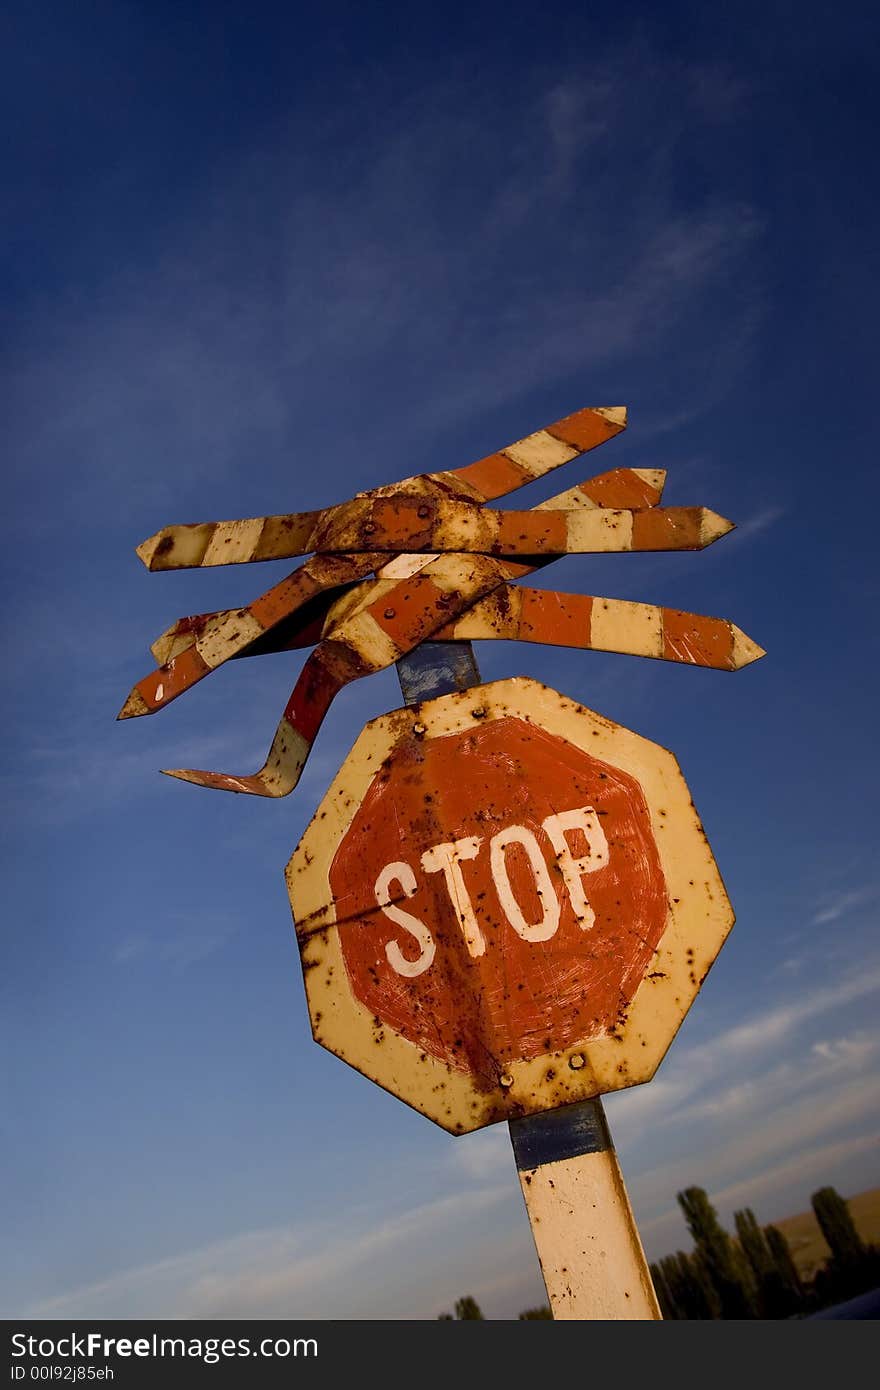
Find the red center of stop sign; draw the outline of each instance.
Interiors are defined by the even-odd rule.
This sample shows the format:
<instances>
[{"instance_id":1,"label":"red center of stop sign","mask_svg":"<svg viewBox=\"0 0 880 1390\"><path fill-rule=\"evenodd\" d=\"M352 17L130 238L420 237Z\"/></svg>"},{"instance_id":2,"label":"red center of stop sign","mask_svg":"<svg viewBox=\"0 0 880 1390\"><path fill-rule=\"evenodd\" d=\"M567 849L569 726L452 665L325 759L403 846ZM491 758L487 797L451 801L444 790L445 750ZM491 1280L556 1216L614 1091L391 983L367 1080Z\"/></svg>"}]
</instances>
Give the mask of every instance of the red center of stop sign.
<instances>
[{"instance_id":1,"label":"red center of stop sign","mask_svg":"<svg viewBox=\"0 0 880 1390\"><path fill-rule=\"evenodd\" d=\"M645 799L636 779L523 719L504 717L446 737L404 737L377 773L329 869L340 943L352 993L377 1019L423 1050L493 1087L504 1063L535 1058L613 1031L649 967L667 920L666 888Z\"/></svg>"}]
</instances>

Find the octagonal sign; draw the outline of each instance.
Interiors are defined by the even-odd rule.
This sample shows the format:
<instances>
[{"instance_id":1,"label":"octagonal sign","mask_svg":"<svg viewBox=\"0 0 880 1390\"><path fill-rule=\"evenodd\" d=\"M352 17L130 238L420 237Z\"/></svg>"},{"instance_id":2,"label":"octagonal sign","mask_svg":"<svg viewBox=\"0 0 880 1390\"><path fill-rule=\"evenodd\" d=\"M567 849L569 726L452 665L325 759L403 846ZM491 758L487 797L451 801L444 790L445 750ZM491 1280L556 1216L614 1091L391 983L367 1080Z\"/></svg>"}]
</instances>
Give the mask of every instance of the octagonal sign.
<instances>
[{"instance_id":1,"label":"octagonal sign","mask_svg":"<svg viewBox=\"0 0 880 1390\"><path fill-rule=\"evenodd\" d=\"M454 1134L646 1081L653 1075L733 922L733 913L678 765L671 753L532 680L514 678L393 712L371 722L359 737L286 868L315 1040Z\"/></svg>"}]
</instances>

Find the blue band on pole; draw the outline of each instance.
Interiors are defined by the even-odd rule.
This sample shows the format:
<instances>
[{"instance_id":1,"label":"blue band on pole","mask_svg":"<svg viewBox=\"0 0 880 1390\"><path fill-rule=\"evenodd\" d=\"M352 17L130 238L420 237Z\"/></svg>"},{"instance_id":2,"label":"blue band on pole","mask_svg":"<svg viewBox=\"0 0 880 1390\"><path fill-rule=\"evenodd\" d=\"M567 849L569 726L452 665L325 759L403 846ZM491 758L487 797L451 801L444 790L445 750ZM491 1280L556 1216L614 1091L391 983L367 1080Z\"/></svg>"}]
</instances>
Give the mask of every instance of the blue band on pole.
<instances>
[{"instance_id":1,"label":"blue band on pole","mask_svg":"<svg viewBox=\"0 0 880 1390\"><path fill-rule=\"evenodd\" d=\"M509 1120L509 1128L518 1171L531 1170L544 1164L570 1159L588 1153L599 1153L613 1148L601 1102L597 1100L586 1100L530 1116Z\"/></svg>"},{"instance_id":2,"label":"blue band on pole","mask_svg":"<svg viewBox=\"0 0 880 1390\"><path fill-rule=\"evenodd\" d=\"M396 663L399 680L406 704L411 705L443 695L459 692L480 684L480 676L471 644L467 642L430 642L419 645Z\"/></svg>"}]
</instances>

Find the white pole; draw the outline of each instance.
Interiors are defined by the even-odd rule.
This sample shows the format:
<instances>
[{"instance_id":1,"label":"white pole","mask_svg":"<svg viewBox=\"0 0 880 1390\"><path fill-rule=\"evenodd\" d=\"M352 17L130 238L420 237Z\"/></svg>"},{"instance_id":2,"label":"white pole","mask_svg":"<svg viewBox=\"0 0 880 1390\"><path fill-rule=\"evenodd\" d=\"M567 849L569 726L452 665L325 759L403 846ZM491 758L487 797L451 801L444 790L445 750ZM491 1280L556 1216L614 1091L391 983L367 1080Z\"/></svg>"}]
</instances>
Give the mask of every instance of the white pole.
<instances>
[{"instance_id":1,"label":"white pole","mask_svg":"<svg viewBox=\"0 0 880 1390\"><path fill-rule=\"evenodd\" d=\"M562 1320L659 1320L661 1314L600 1099L596 1098L514 1121L509 1126L521 1186L554 1318Z\"/></svg>"}]
</instances>

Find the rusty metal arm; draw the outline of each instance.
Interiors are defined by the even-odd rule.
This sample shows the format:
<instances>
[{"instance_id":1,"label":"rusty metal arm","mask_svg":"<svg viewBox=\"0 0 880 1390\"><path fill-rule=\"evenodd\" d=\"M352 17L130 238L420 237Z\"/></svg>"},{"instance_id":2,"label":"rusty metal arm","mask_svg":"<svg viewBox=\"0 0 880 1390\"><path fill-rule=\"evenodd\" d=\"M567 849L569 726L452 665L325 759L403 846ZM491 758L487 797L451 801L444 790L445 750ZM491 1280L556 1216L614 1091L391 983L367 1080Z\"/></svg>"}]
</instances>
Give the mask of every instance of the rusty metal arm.
<instances>
[{"instance_id":1,"label":"rusty metal arm","mask_svg":"<svg viewBox=\"0 0 880 1390\"><path fill-rule=\"evenodd\" d=\"M137 553L151 571L252 562L329 549L313 542L325 534L334 535L340 527L370 527L373 506L387 509L394 501L412 511L417 520L422 516L420 508L451 498L472 506L504 496L589 451L622 431L626 425L626 407L585 408L472 464L445 472L413 476L394 484L364 492L349 501L317 511L226 521L164 527L137 547ZM338 550L418 549L410 546L368 544L361 546L329 546ZM606 507L599 490L592 504ZM636 479L642 470L630 470ZM589 484L583 485L589 497Z\"/></svg>"},{"instance_id":2,"label":"rusty metal arm","mask_svg":"<svg viewBox=\"0 0 880 1390\"><path fill-rule=\"evenodd\" d=\"M170 569L316 555L450 552L521 556L702 549L733 529L733 524L705 506L643 510L598 508L579 511L494 511L472 502L415 495L352 502L326 511L231 523L216 523L214 529L225 528L222 541L206 538L206 527L166 528L137 548L149 569ZM253 542L247 539L256 523L266 528L271 520L273 529L268 539L265 528Z\"/></svg>"},{"instance_id":3,"label":"rusty metal arm","mask_svg":"<svg viewBox=\"0 0 880 1390\"><path fill-rule=\"evenodd\" d=\"M600 507L638 509L658 506L661 499L666 477L666 470L619 468L595 476L537 505L534 510L568 510ZM294 607L288 611L280 601L277 608L283 615L276 622L285 629L277 641L263 642L260 637L268 636L276 624L266 626L262 635L240 649L234 649L229 659L260 653L299 649L313 644L321 637L320 625L325 621L336 599L349 588L350 583L362 577L360 570L365 563L366 556L350 556L352 578L341 580L338 587L325 589L322 594L309 601L309 615ZM252 604L241 608L180 617L151 644L151 651L157 662L163 665L229 620L255 609ZM374 571L378 578L391 577L403 565L417 564L422 568L433 556L403 554ZM255 602L268 609L267 601L273 594L282 600L299 569ZM521 566L523 575L542 568L558 557L550 556L532 566ZM301 626L292 620L302 616Z\"/></svg>"},{"instance_id":4,"label":"rusty metal arm","mask_svg":"<svg viewBox=\"0 0 880 1390\"><path fill-rule=\"evenodd\" d=\"M376 570L376 579L362 588L361 606L393 587L389 582L425 570L437 556L402 553L376 569L377 557L367 554L312 558L248 606L179 620L153 643L153 652L164 663L135 684L117 718L137 717L160 710L226 661L247 653L298 647L311 644L315 616L321 602L327 600L326 621L321 635L328 636L332 620L339 616L339 586L348 587ZM598 509L594 496L613 505L632 508L639 501L649 508L660 502L666 475L662 470L617 469L579 484L537 506L536 511L556 510L578 512ZM519 578L553 561L554 555L530 564L508 562L504 578ZM283 623L288 624L285 646L265 645L265 635ZM302 632L289 627L289 620L308 609Z\"/></svg>"},{"instance_id":5,"label":"rusty metal arm","mask_svg":"<svg viewBox=\"0 0 880 1390\"><path fill-rule=\"evenodd\" d=\"M507 585L493 592L436 634L437 640L466 642L484 639L517 640L584 650L597 650L648 657L730 671L738 670L766 653L732 622L642 603Z\"/></svg>"},{"instance_id":6,"label":"rusty metal arm","mask_svg":"<svg viewBox=\"0 0 880 1390\"><path fill-rule=\"evenodd\" d=\"M279 724L265 763L256 773L244 776L194 769L167 769L167 775L212 789L276 797L288 794L296 785L320 724L333 698L344 683L392 664L419 644L438 635L473 604L527 570L522 564L476 555L439 555L403 580L378 579L361 586L353 607L331 625L324 642L333 653L332 679L326 675L320 646L306 664ZM574 515L590 516L589 510Z\"/></svg>"},{"instance_id":7,"label":"rusty metal arm","mask_svg":"<svg viewBox=\"0 0 880 1390\"><path fill-rule=\"evenodd\" d=\"M279 623L300 612L320 596L331 593L337 598L340 587L350 585L372 573L376 561L367 555L344 555L328 557L314 557L250 604L242 608L180 620L158 638L153 647L164 656L163 664L136 683L116 718L124 719L146 715L164 707L230 658L251 646Z\"/></svg>"},{"instance_id":8,"label":"rusty metal arm","mask_svg":"<svg viewBox=\"0 0 880 1390\"><path fill-rule=\"evenodd\" d=\"M647 657L729 671L741 669L766 653L736 625L726 620L638 602L503 585L473 605L464 615L433 632L431 643L461 644L486 639L517 640L582 650L596 650ZM235 658L299 649L318 643L331 622L326 613L290 634L282 625L266 635L263 641L235 654Z\"/></svg>"},{"instance_id":9,"label":"rusty metal arm","mask_svg":"<svg viewBox=\"0 0 880 1390\"><path fill-rule=\"evenodd\" d=\"M297 783L317 732L336 693L348 682L390 666L468 606L506 580L502 563L484 556L444 555L432 560L420 573L390 585L386 580L381 593L335 623L330 634L308 658L281 719L266 760L256 774L243 776L192 769L162 769L167 775L211 789L273 797L286 796Z\"/></svg>"},{"instance_id":10,"label":"rusty metal arm","mask_svg":"<svg viewBox=\"0 0 880 1390\"><path fill-rule=\"evenodd\" d=\"M484 557L440 556L418 573L381 589L369 588L367 600L337 622L306 664L283 716L264 765L257 773L246 777L191 769L169 770L169 775L209 788L269 796L287 795L297 783L316 733L332 699L342 684L392 664L423 643L491 636L621 652L730 670L739 668L763 655L763 650L730 622L641 604L509 587L506 563ZM322 675L316 690L314 671L324 672L324 648L333 653L334 684Z\"/></svg>"}]
</instances>

